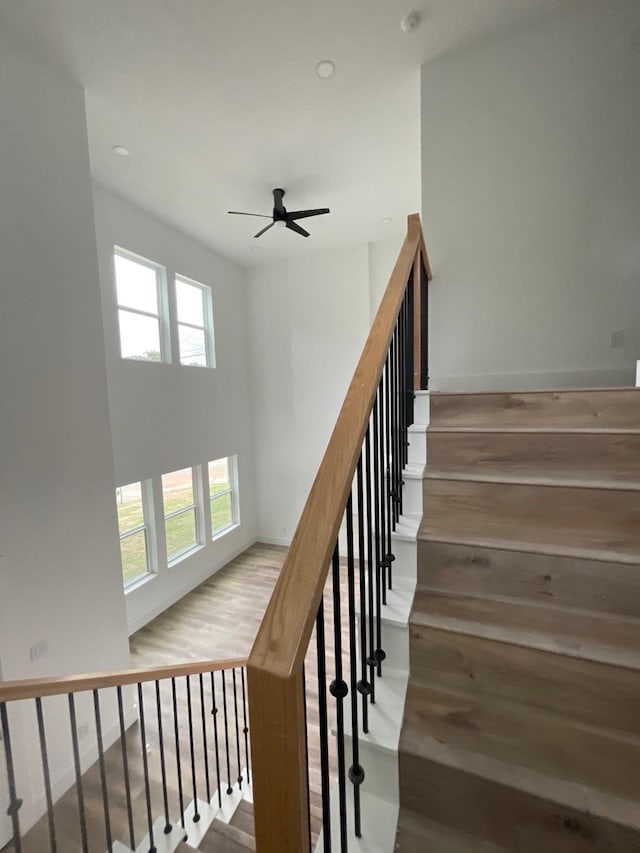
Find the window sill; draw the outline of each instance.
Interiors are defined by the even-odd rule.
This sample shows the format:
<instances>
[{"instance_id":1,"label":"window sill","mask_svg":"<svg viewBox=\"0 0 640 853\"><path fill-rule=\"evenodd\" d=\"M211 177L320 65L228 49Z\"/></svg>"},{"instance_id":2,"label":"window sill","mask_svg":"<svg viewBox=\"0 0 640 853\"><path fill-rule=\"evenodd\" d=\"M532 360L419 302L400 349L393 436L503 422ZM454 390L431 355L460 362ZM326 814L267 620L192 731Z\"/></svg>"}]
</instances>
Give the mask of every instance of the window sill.
<instances>
[{"instance_id":1,"label":"window sill","mask_svg":"<svg viewBox=\"0 0 640 853\"><path fill-rule=\"evenodd\" d=\"M230 525L212 535L212 542L215 542L222 538L227 534L236 529L240 527L240 522L235 522Z\"/></svg>"},{"instance_id":2,"label":"window sill","mask_svg":"<svg viewBox=\"0 0 640 853\"><path fill-rule=\"evenodd\" d=\"M133 592L138 590L156 578L157 578L157 572L150 572L136 580L124 587L124 592L125 596Z\"/></svg>"},{"instance_id":3,"label":"window sill","mask_svg":"<svg viewBox=\"0 0 640 853\"><path fill-rule=\"evenodd\" d=\"M167 563L168 568L171 569L189 557L198 552L202 550L205 547L201 544L197 544L190 549L181 553L175 557Z\"/></svg>"}]
</instances>

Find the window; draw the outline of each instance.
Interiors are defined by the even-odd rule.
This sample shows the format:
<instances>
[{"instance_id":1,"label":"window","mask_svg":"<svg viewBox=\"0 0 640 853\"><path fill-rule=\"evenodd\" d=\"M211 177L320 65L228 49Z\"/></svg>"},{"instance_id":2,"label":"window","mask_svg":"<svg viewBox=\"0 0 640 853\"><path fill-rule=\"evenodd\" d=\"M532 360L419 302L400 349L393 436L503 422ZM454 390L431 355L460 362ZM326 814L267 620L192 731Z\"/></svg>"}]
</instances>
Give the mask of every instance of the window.
<instances>
[{"instance_id":1,"label":"window","mask_svg":"<svg viewBox=\"0 0 640 853\"><path fill-rule=\"evenodd\" d=\"M119 325L121 354L122 358L157 362L169 360L168 355L169 349L166 343L164 299L164 268L117 248L114 252L115 275Z\"/></svg>"},{"instance_id":2,"label":"window","mask_svg":"<svg viewBox=\"0 0 640 853\"><path fill-rule=\"evenodd\" d=\"M207 367L215 366L211 296L210 288L176 275L175 283L180 363L184 365Z\"/></svg>"},{"instance_id":3,"label":"window","mask_svg":"<svg viewBox=\"0 0 640 853\"><path fill-rule=\"evenodd\" d=\"M238 524L237 497L237 489L235 472L236 466L236 457L227 457L208 462L208 471L210 506L212 537L215 538L226 530Z\"/></svg>"},{"instance_id":4,"label":"window","mask_svg":"<svg viewBox=\"0 0 640 853\"><path fill-rule=\"evenodd\" d=\"M152 515L149 511L150 503L150 483L146 481L133 483L116 488L116 495L123 579L125 588L129 586L151 572L150 555L150 532L148 518Z\"/></svg>"},{"instance_id":5,"label":"window","mask_svg":"<svg viewBox=\"0 0 640 853\"><path fill-rule=\"evenodd\" d=\"M170 565L198 545L198 527L195 479L195 472L193 468L187 468L162 475L162 483L165 524L167 559Z\"/></svg>"}]
</instances>

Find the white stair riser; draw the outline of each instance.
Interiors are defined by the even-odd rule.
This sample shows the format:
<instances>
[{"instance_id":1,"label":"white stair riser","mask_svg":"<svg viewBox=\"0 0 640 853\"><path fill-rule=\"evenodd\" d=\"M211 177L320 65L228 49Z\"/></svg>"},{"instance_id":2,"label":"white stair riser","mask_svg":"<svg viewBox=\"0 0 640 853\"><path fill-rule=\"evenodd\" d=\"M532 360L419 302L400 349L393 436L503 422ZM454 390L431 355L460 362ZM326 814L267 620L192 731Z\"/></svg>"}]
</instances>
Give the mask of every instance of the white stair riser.
<instances>
[{"instance_id":1,"label":"white stair riser","mask_svg":"<svg viewBox=\"0 0 640 853\"><path fill-rule=\"evenodd\" d=\"M359 742L360 761L365 771L365 779L361 787L362 793L373 796L388 802L395 804L399 803L399 774L397 754L385 751L376 746L368 744L360 737ZM348 763L352 754L352 737L345 733L345 750ZM349 781L347 789L347 796L353 798L353 787Z\"/></svg>"},{"instance_id":2,"label":"white stair riser","mask_svg":"<svg viewBox=\"0 0 640 853\"><path fill-rule=\"evenodd\" d=\"M429 392L417 392L414 401L414 424L428 426L429 422Z\"/></svg>"},{"instance_id":3,"label":"white stair riser","mask_svg":"<svg viewBox=\"0 0 640 853\"><path fill-rule=\"evenodd\" d=\"M392 533L392 547L395 557L392 570L393 577L403 577L417 582L417 542L397 537Z\"/></svg>"},{"instance_id":4,"label":"white stair riser","mask_svg":"<svg viewBox=\"0 0 640 853\"><path fill-rule=\"evenodd\" d=\"M403 500L403 513L413 515L422 515L423 509L423 480L413 477L408 477L404 475Z\"/></svg>"},{"instance_id":5,"label":"white stair riser","mask_svg":"<svg viewBox=\"0 0 640 853\"><path fill-rule=\"evenodd\" d=\"M422 465L426 464L427 458L427 452L426 431L422 428L418 429L409 429L408 464Z\"/></svg>"}]
</instances>

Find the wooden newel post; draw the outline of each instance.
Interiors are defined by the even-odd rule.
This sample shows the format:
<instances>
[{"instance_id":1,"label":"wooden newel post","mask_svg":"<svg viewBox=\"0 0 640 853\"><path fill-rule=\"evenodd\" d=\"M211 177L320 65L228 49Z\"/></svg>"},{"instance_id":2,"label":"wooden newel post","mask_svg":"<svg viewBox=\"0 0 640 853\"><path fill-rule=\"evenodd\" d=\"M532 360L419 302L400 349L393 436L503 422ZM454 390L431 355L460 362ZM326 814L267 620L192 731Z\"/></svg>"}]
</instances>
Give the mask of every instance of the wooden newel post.
<instances>
[{"instance_id":1,"label":"wooden newel post","mask_svg":"<svg viewBox=\"0 0 640 853\"><path fill-rule=\"evenodd\" d=\"M304 696L302 671L289 678L283 678L249 665L247 669L249 702L256 846L257 853L310 853L308 774Z\"/></svg>"}]
</instances>

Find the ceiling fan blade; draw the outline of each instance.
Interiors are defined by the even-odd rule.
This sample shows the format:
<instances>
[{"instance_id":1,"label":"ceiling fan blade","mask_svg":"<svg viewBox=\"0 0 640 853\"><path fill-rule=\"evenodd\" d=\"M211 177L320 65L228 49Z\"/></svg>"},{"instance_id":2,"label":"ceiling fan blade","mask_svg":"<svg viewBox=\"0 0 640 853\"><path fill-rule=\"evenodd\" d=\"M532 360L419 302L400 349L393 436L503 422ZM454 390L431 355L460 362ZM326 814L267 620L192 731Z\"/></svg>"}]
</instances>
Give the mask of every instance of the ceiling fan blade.
<instances>
[{"instance_id":1,"label":"ceiling fan blade","mask_svg":"<svg viewBox=\"0 0 640 853\"><path fill-rule=\"evenodd\" d=\"M272 217L271 216L253 213L242 212L236 211L228 211L228 214L242 215L251 216L256 216L258 217L272 219Z\"/></svg>"},{"instance_id":2,"label":"ceiling fan blade","mask_svg":"<svg viewBox=\"0 0 640 853\"><path fill-rule=\"evenodd\" d=\"M286 224L286 228L287 228L305 237L309 237L310 233L298 225L294 222L287 220Z\"/></svg>"},{"instance_id":3,"label":"ceiling fan blade","mask_svg":"<svg viewBox=\"0 0 640 853\"><path fill-rule=\"evenodd\" d=\"M330 213L330 208L322 208L320 209L315 209L287 212L287 220L296 220L324 214Z\"/></svg>"},{"instance_id":4,"label":"ceiling fan blade","mask_svg":"<svg viewBox=\"0 0 640 853\"><path fill-rule=\"evenodd\" d=\"M256 238L260 237L262 235L271 228L272 228L275 223L271 221L271 223L261 230L256 234L253 236Z\"/></svg>"},{"instance_id":5,"label":"ceiling fan blade","mask_svg":"<svg viewBox=\"0 0 640 853\"><path fill-rule=\"evenodd\" d=\"M285 193L286 192L282 189L277 188L273 190L274 202L274 214L276 213L283 217L284 217L285 211L283 200Z\"/></svg>"}]
</instances>

